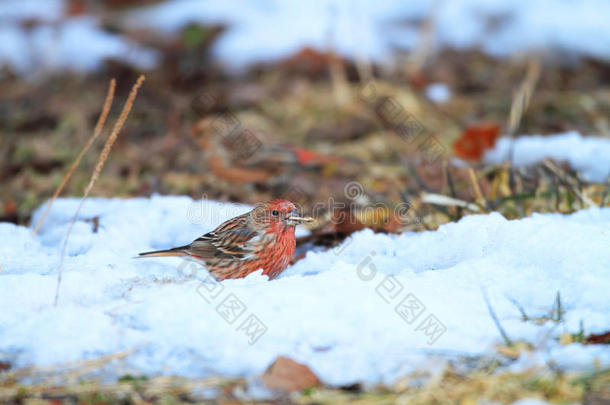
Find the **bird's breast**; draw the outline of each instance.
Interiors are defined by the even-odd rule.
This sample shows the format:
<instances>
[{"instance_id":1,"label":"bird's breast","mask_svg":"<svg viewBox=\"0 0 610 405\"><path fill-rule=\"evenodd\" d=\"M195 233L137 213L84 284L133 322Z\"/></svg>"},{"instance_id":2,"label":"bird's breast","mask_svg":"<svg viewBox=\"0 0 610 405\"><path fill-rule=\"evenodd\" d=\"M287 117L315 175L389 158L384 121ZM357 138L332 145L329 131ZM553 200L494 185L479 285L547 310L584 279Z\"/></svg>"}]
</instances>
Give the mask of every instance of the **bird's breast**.
<instances>
[{"instance_id":1,"label":"bird's breast","mask_svg":"<svg viewBox=\"0 0 610 405\"><path fill-rule=\"evenodd\" d=\"M274 278L282 272L288 265L294 254L296 243L293 227L292 231L285 234L275 236L274 241L269 244L259 255L261 259L260 268L263 268L263 274L269 276L269 278Z\"/></svg>"}]
</instances>

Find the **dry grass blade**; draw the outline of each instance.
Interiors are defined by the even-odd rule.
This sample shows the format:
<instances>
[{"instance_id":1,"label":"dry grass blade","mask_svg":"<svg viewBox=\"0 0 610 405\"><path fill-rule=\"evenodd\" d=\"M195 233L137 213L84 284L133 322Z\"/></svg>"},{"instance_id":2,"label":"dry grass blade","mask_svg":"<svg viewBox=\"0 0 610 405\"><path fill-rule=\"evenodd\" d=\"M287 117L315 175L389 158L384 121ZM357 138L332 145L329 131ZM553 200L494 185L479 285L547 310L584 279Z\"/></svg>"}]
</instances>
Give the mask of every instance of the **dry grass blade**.
<instances>
[{"instance_id":1,"label":"dry grass blade","mask_svg":"<svg viewBox=\"0 0 610 405\"><path fill-rule=\"evenodd\" d=\"M481 291L487 308L490 315L500 334L504 341L507 346L514 346L512 341L501 324L498 317L489 300L486 289L482 286L480 286Z\"/></svg>"},{"instance_id":2,"label":"dry grass blade","mask_svg":"<svg viewBox=\"0 0 610 405\"><path fill-rule=\"evenodd\" d=\"M606 184L600 202L600 207L604 207L605 205L605 201L607 197L610 193L610 172L606 180Z\"/></svg>"},{"instance_id":3,"label":"dry grass blade","mask_svg":"<svg viewBox=\"0 0 610 405\"><path fill-rule=\"evenodd\" d=\"M92 371L98 370L107 364L113 361L125 358L144 346L138 346L138 347L92 359L84 360L62 364L57 364L46 366L31 367L23 368L3 374L0 381L17 380L28 377L41 376L53 374L67 373L77 377Z\"/></svg>"},{"instance_id":4,"label":"dry grass blade","mask_svg":"<svg viewBox=\"0 0 610 405\"><path fill-rule=\"evenodd\" d=\"M476 176L473 169L469 167L469 177L471 181L475 195L477 203L478 204L484 209L486 206L486 202L481 192Z\"/></svg>"},{"instance_id":5,"label":"dry grass blade","mask_svg":"<svg viewBox=\"0 0 610 405\"><path fill-rule=\"evenodd\" d=\"M533 59L529 64L526 76L514 95L509 116L508 129L508 134L513 139L520 124L524 112L527 108L539 77L541 68L539 62ZM514 142L511 142L508 159L511 163L513 160Z\"/></svg>"},{"instance_id":6,"label":"dry grass blade","mask_svg":"<svg viewBox=\"0 0 610 405\"><path fill-rule=\"evenodd\" d=\"M347 78L343 62L337 54L331 48L329 51L329 66L334 96L337 104L340 105L346 105L350 100L350 92Z\"/></svg>"},{"instance_id":7,"label":"dry grass blade","mask_svg":"<svg viewBox=\"0 0 610 405\"><path fill-rule=\"evenodd\" d=\"M568 186L581 201L584 205L583 209L588 206L597 207L597 204L592 200L584 193L580 191L578 186L575 180L565 173L561 168L556 165L550 160L546 159L542 164L552 173L563 183Z\"/></svg>"},{"instance_id":8,"label":"dry grass blade","mask_svg":"<svg viewBox=\"0 0 610 405\"><path fill-rule=\"evenodd\" d=\"M481 211L480 207L475 204L464 201L459 199L446 196L440 194L428 193L423 192L420 197L422 202L432 204L446 206L454 206L468 209L475 212L479 212Z\"/></svg>"},{"instance_id":9,"label":"dry grass blade","mask_svg":"<svg viewBox=\"0 0 610 405\"><path fill-rule=\"evenodd\" d=\"M77 157L57 188L38 221L32 232L33 236L37 233L49 212L54 202L68 182L84 156L101 133L107 118L114 96L116 84L116 80L112 79L110 83L102 111L97 122L92 136L88 142Z\"/></svg>"},{"instance_id":10,"label":"dry grass blade","mask_svg":"<svg viewBox=\"0 0 610 405\"><path fill-rule=\"evenodd\" d=\"M412 75L417 74L423 71L426 65L430 60L434 52L434 46L436 31L437 20L441 3L440 1L435 1L432 5L431 11L421 24L419 28L417 40L414 47L407 57L406 64L406 70L407 74Z\"/></svg>"},{"instance_id":11,"label":"dry grass blade","mask_svg":"<svg viewBox=\"0 0 610 405\"><path fill-rule=\"evenodd\" d=\"M4 270L0 264L0 271L3 275L6 274Z\"/></svg>"},{"instance_id":12,"label":"dry grass blade","mask_svg":"<svg viewBox=\"0 0 610 405\"><path fill-rule=\"evenodd\" d=\"M66 235L62 248L55 296L54 305L57 305L61 280L64 258L68 240L79 213L88 195L99 176L100 173L119 133L131 110L139 89L145 80L145 76L141 75L133 87L120 115L115 124L112 131L107 140L101 153L96 166L77 209L74 215Z\"/></svg>"},{"instance_id":13,"label":"dry grass blade","mask_svg":"<svg viewBox=\"0 0 610 405\"><path fill-rule=\"evenodd\" d=\"M530 62L526 76L514 95L509 116L508 129L510 135L512 136L518 128L523 114L528 106L536 84L540 75L540 64L535 60Z\"/></svg>"},{"instance_id":14,"label":"dry grass blade","mask_svg":"<svg viewBox=\"0 0 610 405\"><path fill-rule=\"evenodd\" d=\"M51 380L46 379L37 384L28 384L25 390L23 385L16 383L9 383L4 387L0 387L0 402L5 403L35 403L42 398L51 398L58 403L120 403L139 404L162 403L192 403L202 396L198 392L209 389L226 389L230 391L232 387L239 387L245 390L246 382L243 378L219 377L209 377L198 379L190 379L182 377L164 377L146 378L130 380L129 377L114 383L104 383L97 380L81 380L68 383L56 383ZM96 401L99 397L110 399L110 401ZM219 394L222 399L223 394Z\"/></svg>"}]
</instances>

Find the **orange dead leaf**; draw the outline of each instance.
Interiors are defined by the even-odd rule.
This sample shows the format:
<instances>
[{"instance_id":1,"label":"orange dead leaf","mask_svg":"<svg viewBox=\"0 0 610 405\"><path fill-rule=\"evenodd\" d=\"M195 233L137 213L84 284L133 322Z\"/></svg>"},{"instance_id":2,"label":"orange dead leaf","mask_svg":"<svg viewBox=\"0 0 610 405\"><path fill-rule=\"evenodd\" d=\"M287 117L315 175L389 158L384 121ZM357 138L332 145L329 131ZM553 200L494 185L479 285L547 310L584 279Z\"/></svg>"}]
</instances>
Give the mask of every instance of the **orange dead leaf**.
<instances>
[{"instance_id":1,"label":"orange dead leaf","mask_svg":"<svg viewBox=\"0 0 610 405\"><path fill-rule=\"evenodd\" d=\"M455 155L463 159L468 160L476 161L480 160L485 150L492 148L495 144L500 132L500 127L495 124L476 124L465 129L461 136L457 139L453 145Z\"/></svg>"},{"instance_id":2,"label":"orange dead leaf","mask_svg":"<svg viewBox=\"0 0 610 405\"><path fill-rule=\"evenodd\" d=\"M301 165L306 166L311 166L322 165L330 163L340 163L344 161L344 159L340 157L319 154L310 150L290 145L285 145L285 148L292 152L296 157L297 162Z\"/></svg>"},{"instance_id":3,"label":"orange dead leaf","mask_svg":"<svg viewBox=\"0 0 610 405\"><path fill-rule=\"evenodd\" d=\"M269 388L273 390L278 390L286 392L290 392L301 391L308 388L320 386L321 382L317 376L306 366L295 361L287 357L279 356L269 367L262 376L263 383Z\"/></svg>"},{"instance_id":4,"label":"orange dead leaf","mask_svg":"<svg viewBox=\"0 0 610 405\"><path fill-rule=\"evenodd\" d=\"M4 210L5 215L12 215L16 214L17 210L17 206L14 200L10 199L12 200L9 200L5 203Z\"/></svg>"},{"instance_id":5,"label":"orange dead leaf","mask_svg":"<svg viewBox=\"0 0 610 405\"><path fill-rule=\"evenodd\" d=\"M607 332L599 334L592 334L587 337L585 341L590 344L610 344L610 331Z\"/></svg>"},{"instance_id":6,"label":"orange dead leaf","mask_svg":"<svg viewBox=\"0 0 610 405\"><path fill-rule=\"evenodd\" d=\"M285 59L280 64L280 66L289 71L300 72L314 76L325 74L329 71L329 67L331 55L329 52L322 52L310 47L305 47Z\"/></svg>"}]
</instances>

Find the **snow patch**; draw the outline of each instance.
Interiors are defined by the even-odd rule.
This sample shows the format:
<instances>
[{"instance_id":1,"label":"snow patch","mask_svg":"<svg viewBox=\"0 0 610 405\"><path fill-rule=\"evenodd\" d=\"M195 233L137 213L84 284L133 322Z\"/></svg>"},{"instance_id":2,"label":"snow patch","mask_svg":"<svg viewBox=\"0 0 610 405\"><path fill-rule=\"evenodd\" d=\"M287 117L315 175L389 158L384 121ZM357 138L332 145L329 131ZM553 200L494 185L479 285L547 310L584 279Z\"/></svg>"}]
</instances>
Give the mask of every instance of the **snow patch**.
<instances>
[{"instance_id":1,"label":"snow patch","mask_svg":"<svg viewBox=\"0 0 610 405\"><path fill-rule=\"evenodd\" d=\"M388 235L362 230L338 247L327 252L311 252L272 282L258 272L244 279L213 283L202 268L176 259L133 259L138 252L186 243L251 207L178 197L153 197L149 199L89 199L85 204L68 245L58 307L52 307L61 244L78 199L58 199L39 234L33 237L29 228L0 223L0 264L5 274L0 274L0 351L18 366L55 364L138 348L127 358L123 371L154 374L250 376L262 372L280 354L307 365L326 382L334 384L390 382L408 372L459 356L486 353L501 340L483 301L482 289L486 291L500 320L512 339L524 339L541 346L524 365L552 360L570 369L593 369L596 360L610 366L610 349L606 346L561 345L554 339L567 331L576 333L582 320L587 333L605 332L610 321L610 303L606 297L610 287L610 209L592 209L569 215L534 215L526 219L509 221L497 214L471 216L429 232ZM566 310L564 323L538 325L522 322L514 299L533 317L550 310L558 290ZM94 232L91 217L98 217L100 227Z\"/></svg>"},{"instance_id":2,"label":"snow patch","mask_svg":"<svg viewBox=\"0 0 610 405\"><path fill-rule=\"evenodd\" d=\"M446 84L442 83L433 83L426 87L425 93L428 99L438 104L443 104L450 100L451 96L451 90Z\"/></svg>"},{"instance_id":3,"label":"snow patch","mask_svg":"<svg viewBox=\"0 0 610 405\"><path fill-rule=\"evenodd\" d=\"M534 164L549 158L559 161L566 161L586 179L591 181L604 182L610 175L610 139L595 137L584 137L576 132L572 131L566 133L549 136L521 136L514 140L514 149L513 164L517 166L525 166ZM485 162L498 164L508 159L512 140L506 137L499 139L494 148L486 152L484 158Z\"/></svg>"},{"instance_id":4,"label":"snow patch","mask_svg":"<svg viewBox=\"0 0 610 405\"><path fill-rule=\"evenodd\" d=\"M276 1L254 2L239 0L229 2L217 0L170 0L128 13L124 18L125 25L134 28L152 28L171 33L190 23L225 24L228 28L215 45L214 52L226 65L239 68L254 62L274 60L292 53L307 45L324 50L331 46L344 56L370 60L382 63L389 61L395 48L412 49L420 40L419 26L410 22L434 17L434 47L447 46L463 49L479 48L493 55L504 56L534 51L556 51L607 59L610 54L610 26L607 22L610 11L610 2L604 0L563 1L559 0L517 1L493 0L459 0L406 2L397 0L383 2L336 0L313 0L305 3ZM63 17L67 2L60 0L4 0L0 7L0 63L8 63L22 72L29 72L40 64L51 69L70 67L76 69L95 69L104 58L127 56L127 60L141 67L155 66L158 56L153 51L141 48L121 37L104 32L97 23L77 23L77 27L71 27L71 19ZM20 26L20 22L32 18L48 22L30 35Z\"/></svg>"}]
</instances>

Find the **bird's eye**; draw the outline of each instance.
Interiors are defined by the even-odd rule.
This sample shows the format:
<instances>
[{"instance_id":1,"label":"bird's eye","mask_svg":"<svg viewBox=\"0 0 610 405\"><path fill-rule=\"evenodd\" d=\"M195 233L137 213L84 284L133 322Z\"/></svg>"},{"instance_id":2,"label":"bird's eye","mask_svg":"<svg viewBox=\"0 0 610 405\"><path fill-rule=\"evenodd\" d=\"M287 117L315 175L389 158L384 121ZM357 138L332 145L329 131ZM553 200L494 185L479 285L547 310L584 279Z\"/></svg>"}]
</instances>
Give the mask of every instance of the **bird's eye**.
<instances>
[{"instance_id":1,"label":"bird's eye","mask_svg":"<svg viewBox=\"0 0 610 405\"><path fill-rule=\"evenodd\" d=\"M276 210L273 210L272 213L273 216L278 216L279 214L280 213Z\"/></svg>"}]
</instances>

